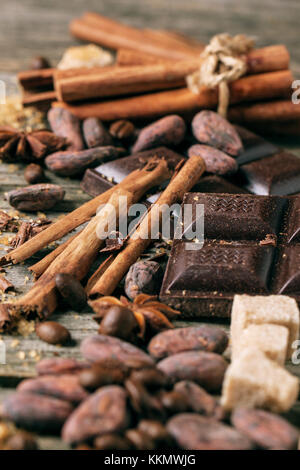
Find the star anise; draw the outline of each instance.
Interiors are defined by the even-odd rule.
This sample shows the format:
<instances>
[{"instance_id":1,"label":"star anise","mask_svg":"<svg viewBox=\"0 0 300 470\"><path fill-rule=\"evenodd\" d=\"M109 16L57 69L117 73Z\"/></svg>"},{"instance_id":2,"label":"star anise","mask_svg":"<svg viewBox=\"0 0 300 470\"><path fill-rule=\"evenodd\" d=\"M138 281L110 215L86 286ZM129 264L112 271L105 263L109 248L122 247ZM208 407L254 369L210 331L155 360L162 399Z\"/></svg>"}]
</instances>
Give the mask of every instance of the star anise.
<instances>
[{"instance_id":1,"label":"star anise","mask_svg":"<svg viewBox=\"0 0 300 470\"><path fill-rule=\"evenodd\" d=\"M107 311L114 305L124 306L132 311L139 325L139 336L144 339L147 326L155 333L168 329L174 328L174 325L169 321L179 315L180 315L180 312L173 309L167 305L162 303L157 300L157 296L152 296L144 294L139 294L131 303L126 297L121 296L119 301L117 298L110 296L106 296L93 303L93 308L96 313L94 317L95 320L100 323Z\"/></svg>"},{"instance_id":2,"label":"star anise","mask_svg":"<svg viewBox=\"0 0 300 470\"><path fill-rule=\"evenodd\" d=\"M16 129L4 126L5 127L0 127L0 157L5 161L15 162L18 161L33 161L42 159L47 155L63 149L67 147L67 140L54 134L53 132L46 130L37 130L30 132L20 131Z\"/></svg>"}]
</instances>

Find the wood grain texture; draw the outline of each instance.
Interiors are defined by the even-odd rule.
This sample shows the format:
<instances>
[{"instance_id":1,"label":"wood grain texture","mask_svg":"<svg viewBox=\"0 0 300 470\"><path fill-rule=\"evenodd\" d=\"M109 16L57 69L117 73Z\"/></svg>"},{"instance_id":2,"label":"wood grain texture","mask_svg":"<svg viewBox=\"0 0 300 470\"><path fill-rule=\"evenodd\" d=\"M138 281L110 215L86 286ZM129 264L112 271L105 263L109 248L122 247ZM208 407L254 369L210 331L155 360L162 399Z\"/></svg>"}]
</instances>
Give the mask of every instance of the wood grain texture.
<instances>
[{"instance_id":1,"label":"wood grain texture","mask_svg":"<svg viewBox=\"0 0 300 470\"><path fill-rule=\"evenodd\" d=\"M300 10L299 0L250 0L212 0L208 2L204 0L116 0L71 0L63 2L55 0L2 0L0 15L0 79L6 80L5 72L14 72L27 68L30 57L38 55L45 55L53 61L53 66L59 60L65 48L77 43L69 36L67 25L72 18L81 15L87 8L138 27L147 27L176 29L206 43L213 34L225 31L234 34L243 32L255 37L258 45L262 46L277 43L285 43L291 52L293 71L300 76L300 52L298 34L298 22ZM22 378L34 376L37 357L68 356L80 357L78 345L82 339L97 330L97 324L93 321L91 312L76 313L59 309L53 318L70 329L74 342L72 346L66 347L51 346L39 340L34 333L25 338L18 336L4 335L0 338L5 342L7 363L0 366L0 402L17 384ZM46 213L49 218L54 219L72 210L90 198L80 190L79 180L58 177L47 172L50 182L63 185L66 191L65 200L55 208L55 212ZM0 164L0 209L10 209L3 195L9 190L26 184L23 175L24 165L20 164L16 166ZM14 266L7 270L7 278L16 285L17 295L21 295L28 290L32 282L28 267L41 258L41 253L22 265ZM42 437L39 441L41 449L63 449L67 447L57 438ZM288 419L300 428L300 401L288 414ZM300 156L300 147L299 142L287 139L276 142L289 148ZM289 364L288 369L300 378L300 367ZM4 254L4 246L0 244L0 255ZM228 325L222 324L223 328L228 329ZM29 276L29 280L25 282L25 276ZM187 323L178 322L179 326Z\"/></svg>"}]
</instances>

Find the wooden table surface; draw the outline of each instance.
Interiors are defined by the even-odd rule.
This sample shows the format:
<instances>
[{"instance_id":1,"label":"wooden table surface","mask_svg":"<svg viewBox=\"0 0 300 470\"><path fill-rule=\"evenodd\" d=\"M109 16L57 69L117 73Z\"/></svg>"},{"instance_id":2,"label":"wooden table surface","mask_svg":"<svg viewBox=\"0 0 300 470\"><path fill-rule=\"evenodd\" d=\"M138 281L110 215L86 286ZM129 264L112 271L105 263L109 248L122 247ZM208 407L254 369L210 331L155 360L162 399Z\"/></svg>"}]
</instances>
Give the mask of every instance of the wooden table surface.
<instances>
[{"instance_id":1,"label":"wooden table surface","mask_svg":"<svg viewBox=\"0 0 300 470\"><path fill-rule=\"evenodd\" d=\"M250 0L212 0L208 2L204 0L101 0L76 0L62 2L57 0L2 0L0 15L0 79L4 79L19 70L27 67L30 57L38 55L46 55L55 63L61 56L65 48L77 42L68 35L68 24L72 17L78 16L87 9L96 11L136 26L144 27L174 29L190 35L206 43L211 36L219 32L244 33L255 37L259 45L282 43L286 44L291 52L293 68L296 78L300 77L300 48L298 48L298 21L300 14L300 2L296 0ZM90 312L78 313L59 311L51 318L67 326L71 332L74 342L73 347L60 347L50 346L38 340L35 334L25 337L6 335L1 336L6 346L6 365L0 365L0 399L9 394L24 377L32 377L35 373L35 365L38 359L58 355L80 357L78 346L82 338L96 331L97 327ZM46 213L52 220L72 210L90 198L80 190L78 180L56 177L51 173L46 174L52 182L60 184L66 189L65 201L58 206L55 212ZM22 165L10 165L0 164L0 208L10 210L4 198L4 194L10 189L25 185ZM30 286L32 282L27 267L35 261L31 260L23 265L13 267L7 271L7 276L16 287L17 295L22 295ZM59 439L44 437L39 440L42 449L62 449L66 447ZM289 414L289 419L300 427L300 401ZM300 155L300 142L288 140L282 143ZM289 364L287 368L300 377L299 367ZM221 326L228 330L227 324Z\"/></svg>"}]
</instances>

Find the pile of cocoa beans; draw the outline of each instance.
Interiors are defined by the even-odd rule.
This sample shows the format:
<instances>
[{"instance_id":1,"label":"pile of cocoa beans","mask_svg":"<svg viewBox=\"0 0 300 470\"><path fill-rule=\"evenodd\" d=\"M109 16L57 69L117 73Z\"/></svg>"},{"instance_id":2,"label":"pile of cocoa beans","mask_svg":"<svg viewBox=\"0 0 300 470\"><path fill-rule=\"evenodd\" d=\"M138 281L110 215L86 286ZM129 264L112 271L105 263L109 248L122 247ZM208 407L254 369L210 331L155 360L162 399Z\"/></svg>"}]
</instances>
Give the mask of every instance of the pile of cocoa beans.
<instances>
[{"instance_id":1,"label":"pile of cocoa beans","mask_svg":"<svg viewBox=\"0 0 300 470\"><path fill-rule=\"evenodd\" d=\"M192 450L297 449L298 431L282 417L261 410L247 409L236 409L230 416L225 414L218 402L217 396L221 389L227 363L222 355L227 347L228 341L226 333L219 327L203 325L167 330L154 336L144 350L116 337L98 334L87 338L81 344L82 360L59 358L43 359L37 365L37 377L20 383L15 393L5 399L1 405L1 418L11 420L16 426L28 431L46 434L61 434L63 440L76 449L127 450L183 449Z\"/></svg>"},{"instance_id":2,"label":"pile of cocoa beans","mask_svg":"<svg viewBox=\"0 0 300 470\"><path fill-rule=\"evenodd\" d=\"M87 168L95 167L106 161L117 159L128 153L136 153L163 146L179 149L185 156L199 155L205 160L206 171L220 175L226 175L236 172L238 168L236 158L243 148L241 140L235 128L226 120L213 111L201 111L193 119L191 129L187 128L184 120L178 115L170 115L156 121L141 129L137 129L130 121L124 120L113 122L108 129L98 118L87 118L81 123L79 119L64 108L55 107L50 110L48 114L49 125L55 134L66 139L70 143L66 151L59 151L47 156L45 160L46 165L49 170L61 176L78 176Z\"/></svg>"}]
</instances>

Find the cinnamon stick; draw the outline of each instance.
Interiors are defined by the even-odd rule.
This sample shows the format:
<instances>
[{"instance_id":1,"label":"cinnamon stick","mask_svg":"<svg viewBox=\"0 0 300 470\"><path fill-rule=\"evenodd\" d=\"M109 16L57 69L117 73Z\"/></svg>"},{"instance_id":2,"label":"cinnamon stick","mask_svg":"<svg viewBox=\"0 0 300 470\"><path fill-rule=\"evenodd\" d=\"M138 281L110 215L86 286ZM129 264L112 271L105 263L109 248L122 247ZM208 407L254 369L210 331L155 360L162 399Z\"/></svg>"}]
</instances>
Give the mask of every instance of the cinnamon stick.
<instances>
[{"instance_id":1,"label":"cinnamon stick","mask_svg":"<svg viewBox=\"0 0 300 470\"><path fill-rule=\"evenodd\" d=\"M67 104L63 102L54 102L52 106L64 107L81 119L84 119L91 116L97 117L103 121L111 121L121 119L137 120L142 119L153 119L170 114L190 115L202 109L215 108L218 102L218 94L217 90L212 90L204 87L199 95L194 94L186 88L143 95L100 102L91 102L79 104ZM256 101L266 99L277 98L285 95L290 88L293 80L292 72L288 70L269 73L247 76L235 81L230 84L230 100L232 104L248 101Z\"/></svg>"},{"instance_id":2,"label":"cinnamon stick","mask_svg":"<svg viewBox=\"0 0 300 470\"><path fill-rule=\"evenodd\" d=\"M158 57L155 55L147 53L125 48L121 48L117 50L116 62L118 66L133 66L140 65L163 64L168 64L173 63L175 61L164 58Z\"/></svg>"},{"instance_id":3,"label":"cinnamon stick","mask_svg":"<svg viewBox=\"0 0 300 470\"><path fill-rule=\"evenodd\" d=\"M86 12L83 17L72 21L70 25L70 32L76 37L83 40L96 43L108 48L115 49L122 47L147 52L161 57L170 58L174 60L184 60L198 55L203 50L202 46L198 49L186 44L183 40L181 45L178 40L171 42L170 38L166 39L159 37L148 30L137 29L91 12Z\"/></svg>"},{"instance_id":4,"label":"cinnamon stick","mask_svg":"<svg viewBox=\"0 0 300 470\"><path fill-rule=\"evenodd\" d=\"M19 82L22 87L25 91L34 92L49 91L53 90L55 77L56 75L60 78L66 78L98 72L104 69L110 69L116 67L113 65L111 66L100 67L86 68L79 68L63 70L52 68L36 70L31 70L19 72L18 77Z\"/></svg>"},{"instance_id":5,"label":"cinnamon stick","mask_svg":"<svg viewBox=\"0 0 300 470\"><path fill-rule=\"evenodd\" d=\"M130 267L140 256L151 243L151 226L155 226L160 223L164 212L169 207L176 202L181 200L185 192L188 192L199 180L205 169L205 164L203 160L196 156L192 156L187 161L177 174L171 181L165 190L143 219L138 227L135 231L129 238L125 247L116 257L93 286L90 290L90 295L93 299L95 296L108 295L113 293L118 284L122 279ZM91 302L92 308L95 308L96 302Z\"/></svg>"},{"instance_id":6,"label":"cinnamon stick","mask_svg":"<svg viewBox=\"0 0 300 470\"><path fill-rule=\"evenodd\" d=\"M196 39L186 35L180 32L172 30L158 30L150 28L145 28L143 31L151 37L156 38L168 45L175 48L188 47L190 50L194 50L195 53L200 54L205 49L205 44Z\"/></svg>"},{"instance_id":7,"label":"cinnamon stick","mask_svg":"<svg viewBox=\"0 0 300 470\"><path fill-rule=\"evenodd\" d=\"M112 263L116 257L117 255L115 254L111 254L97 269L89 279L85 289L88 296L95 285L99 280L104 273Z\"/></svg>"},{"instance_id":8,"label":"cinnamon stick","mask_svg":"<svg viewBox=\"0 0 300 470\"><path fill-rule=\"evenodd\" d=\"M283 45L274 45L258 49L254 49L247 55L244 58L247 65L247 75L285 70L289 69L290 56L287 48ZM124 48L120 48L117 53L117 57L116 61L119 66L149 65L157 63L164 64L169 64L174 62L170 59L160 58L148 53L128 49ZM198 58L201 65L201 57L199 56Z\"/></svg>"},{"instance_id":9,"label":"cinnamon stick","mask_svg":"<svg viewBox=\"0 0 300 470\"><path fill-rule=\"evenodd\" d=\"M158 186L164 181L168 179L170 174L166 161L162 159L157 161L155 158L150 160L144 168L136 170L131 173L119 184L110 189L104 193L87 202L55 223L50 226L42 232L26 242L21 246L7 254L0 259L0 265L11 263L15 264L25 260L50 243L61 238L71 231L89 220L94 215L101 204L105 204L117 188L122 188L130 192L134 192L137 196L143 194L148 191L151 187Z\"/></svg>"},{"instance_id":10,"label":"cinnamon stick","mask_svg":"<svg viewBox=\"0 0 300 470\"><path fill-rule=\"evenodd\" d=\"M40 260L40 261L29 267L29 270L34 273L35 277L36 278L40 277L55 259L60 255L81 232L81 231L75 234L63 243L60 244L57 248L52 251L46 256Z\"/></svg>"},{"instance_id":11,"label":"cinnamon stick","mask_svg":"<svg viewBox=\"0 0 300 470\"><path fill-rule=\"evenodd\" d=\"M24 89L29 91L42 89L45 90L49 89L49 90L53 89L53 74L56 69L52 68L46 68L48 69L30 70L22 71L18 73L17 77L20 84Z\"/></svg>"},{"instance_id":12,"label":"cinnamon stick","mask_svg":"<svg viewBox=\"0 0 300 470\"><path fill-rule=\"evenodd\" d=\"M252 50L249 54L244 57L247 65L247 74L251 74L264 73L268 72L273 71L285 70L289 68L290 60L290 55L285 45L273 45L262 48Z\"/></svg>"},{"instance_id":13,"label":"cinnamon stick","mask_svg":"<svg viewBox=\"0 0 300 470\"><path fill-rule=\"evenodd\" d=\"M260 103L247 104L231 107L229 110L228 116L229 120L239 123L251 123L266 122L291 121L296 119L300 119L300 106L294 103L290 100L275 100L277 101L259 102Z\"/></svg>"},{"instance_id":14,"label":"cinnamon stick","mask_svg":"<svg viewBox=\"0 0 300 470\"><path fill-rule=\"evenodd\" d=\"M54 85L56 80L71 78L79 76L92 75L96 74L101 73L104 71L111 71L119 67L116 65L108 65L110 66L98 67L90 67L92 68L83 67L72 69L61 70L59 69L54 69L53 75L54 83Z\"/></svg>"},{"instance_id":15,"label":"cinnamon stick","mask_svg":"<svg viewBox=\"0 0 300 470\"><path fill-rule=\"evenodd\" d=\"M95 74L79 75L74 77L61 79L57 77L55 83L58 100L70 102L77 101L84 101L95 98L100 98L114 96L135 94L149 91L183 87L185 84L186 76L193 72L199 68L199 59L195 60L166 64L158 64L138 66L120 67L109 70L104 69Z\"/></svg>"},{"instance_id":16,"label":"cinnamon stick","mask_svg":"<svg viewBox=\"0 0 300 470\"><path fill-rule=\"evenodd\" d=\"M32 106L43 111L46 111L50 109L52 103L57 100L57 93L54 91L47 91L45 92L41 92L37 93L27 92L23 95L22 102L23 106L26 107L30 107Z\"/></svg>"}]
</instances>

